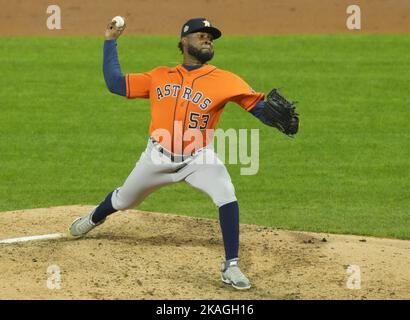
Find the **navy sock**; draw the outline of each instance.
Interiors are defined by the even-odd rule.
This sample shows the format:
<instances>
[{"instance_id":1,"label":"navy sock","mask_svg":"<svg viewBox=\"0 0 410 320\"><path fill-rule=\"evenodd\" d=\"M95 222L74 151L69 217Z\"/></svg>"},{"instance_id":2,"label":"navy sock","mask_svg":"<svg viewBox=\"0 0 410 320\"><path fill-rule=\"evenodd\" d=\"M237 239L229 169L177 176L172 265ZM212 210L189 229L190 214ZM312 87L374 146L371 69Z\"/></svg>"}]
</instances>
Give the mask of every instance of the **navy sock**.
<instances>
[{"instance_id":1,"label":"navy sock","mask_svg":"<svg viewBox=\"0 0 410 320\"><path fill-rule=\"evenodd\" d=\"M219 209L219 219L223 238L225 251L226 261L238 257L239 245L239 210L238 203L239 202L235 201L222 206Z\"/></svg>"},{"instance_id":2,"label":"navy sock","mask_svg":"<svg viewBox=\"0 0 410 320\"><path fill-rule=\"evenodd\" d=\"M111 200L112 195L113 191L107 195L107 196L104 201L100 203L100 204L96 209L92 216L92 222L97 223L104 219L109 215L117 211L117 210L113 208Z\"/></svg>"}]
</instances>

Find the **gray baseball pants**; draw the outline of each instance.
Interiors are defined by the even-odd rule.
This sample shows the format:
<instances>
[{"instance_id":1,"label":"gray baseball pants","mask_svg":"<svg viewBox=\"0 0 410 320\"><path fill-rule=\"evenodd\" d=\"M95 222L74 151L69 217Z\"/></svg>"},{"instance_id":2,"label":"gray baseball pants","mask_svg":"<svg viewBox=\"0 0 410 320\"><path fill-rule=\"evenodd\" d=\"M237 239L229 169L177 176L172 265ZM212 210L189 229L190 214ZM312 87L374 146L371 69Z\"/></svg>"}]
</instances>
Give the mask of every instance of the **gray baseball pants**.
<instances>
[{"instance_id":1,"label":"gray baseball pants","mask_svg":"<svg viewBox=\"0 0 410 320\"><path fill-rule=\"evenodd\" d=\"M193 187L204 192L209 195L218 208L226 204L237 200L235 196L235 191L228 171L211 146L201 149L186 159L181 159L178 161L172 161L168 154L161 153L160 145L149 139L146 149L141 155L134 168L122 186L118 188L113 192L111 201L114 209L119 210L124 210L132 208L138 205L150 194L161 187L175 183L184 181Z\"/></svg>"}]
</instances>

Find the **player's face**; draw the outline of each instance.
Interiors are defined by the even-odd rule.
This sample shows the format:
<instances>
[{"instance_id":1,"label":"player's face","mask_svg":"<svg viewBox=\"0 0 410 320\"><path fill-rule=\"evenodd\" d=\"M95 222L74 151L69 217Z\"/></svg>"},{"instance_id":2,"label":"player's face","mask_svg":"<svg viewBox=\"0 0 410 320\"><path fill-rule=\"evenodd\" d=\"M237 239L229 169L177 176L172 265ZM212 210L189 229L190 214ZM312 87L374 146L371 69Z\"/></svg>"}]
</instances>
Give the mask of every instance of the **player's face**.
<instances>
[{"instance_id":1,"label":"player's face","mask_svg":"<svg viewBox=\"0 0 410 320\"><path fill-rule=\"evenodd\" d=\"M187 35L188 43L187 42L188 48L188 53L196 58L201 62L204 63L212 59L214 54L213 43L213 37L211 34L204 32L198 32Z\"/></svg>"},{"instance_id":2,"label":"player's face","mask_svg":"<svg viewBox=\"0 0 410 320\"><path fill-rule=\"evenodd\" d=\"M213 52L213 37L210 33L202 32L197 32L188 35L189 44L190 44L199 50L205 51L209 51Z\"/></svg>"}]
</instances>

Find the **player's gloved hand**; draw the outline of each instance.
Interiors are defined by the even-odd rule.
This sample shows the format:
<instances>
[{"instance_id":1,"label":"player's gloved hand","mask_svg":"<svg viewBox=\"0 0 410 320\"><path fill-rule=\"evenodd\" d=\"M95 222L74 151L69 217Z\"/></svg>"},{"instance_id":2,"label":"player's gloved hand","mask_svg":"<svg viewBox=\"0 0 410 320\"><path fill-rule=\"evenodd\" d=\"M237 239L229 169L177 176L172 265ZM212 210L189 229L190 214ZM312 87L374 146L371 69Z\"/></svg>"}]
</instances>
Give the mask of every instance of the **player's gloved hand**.
<instances>
[{"instance_id":1,"label":"player's gloved hand","mask_svg":"<svg viewBox=\"0 0 410 320\"><path fill-rule=\"evenodd\" d=\"M274 89L268 94L263 111L263 115L267 120L267 124L271 126L276 128L283 133L289 136L293 136L298 132L299 124L299 116L296 110L295 103L288 100L276 89Z\"/></svg>"},{"instance_id":2,"label":"player's gloved hand","mask_svg":"<svg viewBox=\"0 0 410 320\"><path fill-rule=\"evenodd\" d=\"M111 21L107 26L105 33L105 40L116 40L122 33L125 29L126 28L126 24L124 23L125 24L121 27L117 27L115 21Z\"/></svg>"}]
</instances>

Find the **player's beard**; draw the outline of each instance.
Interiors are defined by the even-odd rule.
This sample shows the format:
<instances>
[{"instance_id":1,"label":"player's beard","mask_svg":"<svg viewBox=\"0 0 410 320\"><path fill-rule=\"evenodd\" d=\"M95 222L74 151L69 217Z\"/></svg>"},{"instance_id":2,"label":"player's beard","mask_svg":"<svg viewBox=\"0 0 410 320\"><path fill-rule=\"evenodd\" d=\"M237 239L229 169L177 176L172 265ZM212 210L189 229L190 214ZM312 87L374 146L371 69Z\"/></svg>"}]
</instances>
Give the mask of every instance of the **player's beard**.
<instances>
[{"instance_id":1,"label":"player's beard","mask_svg":"<svg viewBox=\"0 0 410 320\"><path fill-rule=\"evenodd\" d=\"M203 64L204 64L212 59L214 55L214 53L212 49L208 50L204 50L198 49L193 46L190 43L188 46L188 53L192 56L194 57Z\"/></svg>"}]
</instances>

